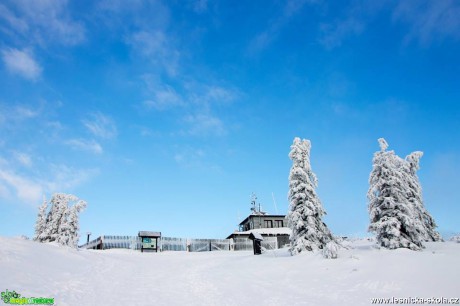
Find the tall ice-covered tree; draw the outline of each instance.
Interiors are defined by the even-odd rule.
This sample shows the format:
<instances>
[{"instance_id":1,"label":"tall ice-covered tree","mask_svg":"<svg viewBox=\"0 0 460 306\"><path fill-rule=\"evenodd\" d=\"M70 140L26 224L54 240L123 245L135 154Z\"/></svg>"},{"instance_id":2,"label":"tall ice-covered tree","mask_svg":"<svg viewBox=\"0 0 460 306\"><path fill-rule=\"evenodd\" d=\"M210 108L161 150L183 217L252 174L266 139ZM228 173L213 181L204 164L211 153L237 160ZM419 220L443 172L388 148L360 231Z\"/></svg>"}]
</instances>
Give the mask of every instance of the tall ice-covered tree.
<instances>
[{"instance_id":1,"label":"tall ice-covered tree","mask_svg":"<svg viewBox=\"0 0 460 306\"><path fill-rule=\"evenodd\" d=\"M442 237L436 229L437 226L433 218L429 213L424 205L422 195L422 188L418 177L416 172L420 169L419 163L422 156L423 156L423 152L417 151L408 155L405 159L403 165L403 170L407 177L406 181L408 185L406 190L407 194L408 201L413 205L416 212L416 216L421 222L423 226L425 231L424 236L424 241L442 241Z\"/></svg>"},{"instance_id":2,"label":"tall ice-covered tree","mask_svg":"<svg viewBox=\"0 0 460 306\"><path fill-rule=\"evenodd\" d=\"M311 168L310 161L310 154L311 144L309 140L303 139L296 137L293 142L289 156L293 163L290 171L289 180L289 192L288 197L290 204L289 211L287 215L288 225L292 230L290 238L291 245L290 249L292 256L305 251L313 251L322 249L330 242L335 240L322 218L326 213L316 193L317 179Z\"/></svg>"},{"instance_id":3,"label":"tall ice-covered tree","mask_svg":"<svg viewBox=\"0 0 460 306\"><path fill-rule=\"evenodd\" d=\"M383 138L379 138L379 142L381 150L374 154L373 163L373 169L370 175L369 182L370 186L367 195L369 202L370 225L368 229L376 234L377 242L382 246L389 249L404 248L408 248L414 250L418 250L423 247L422 242L424 238L425 231L423 226L412 203L407 199L407 177L401 167L401 159L395 155L394 151L386 151L388 144Z\"/></svg>"}]
</instances>

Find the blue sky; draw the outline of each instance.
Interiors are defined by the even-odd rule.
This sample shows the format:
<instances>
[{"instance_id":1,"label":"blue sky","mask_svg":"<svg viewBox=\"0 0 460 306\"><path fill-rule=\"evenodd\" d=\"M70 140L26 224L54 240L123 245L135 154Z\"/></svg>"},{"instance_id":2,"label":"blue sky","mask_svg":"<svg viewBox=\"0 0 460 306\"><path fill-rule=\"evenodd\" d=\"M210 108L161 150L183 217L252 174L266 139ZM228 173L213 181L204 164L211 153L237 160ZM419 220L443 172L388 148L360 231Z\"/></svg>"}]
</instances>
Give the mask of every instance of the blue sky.
<instances>
[{"instance_id":1,"label":"blue sky","mask_svg":"<svg viewBox=\"0 0 460 306\"><path fill-rule=\"evenodd\" d=\"M373 153L378 150L377 138L384 137L397 154L403 157L416 149L424 152L419 173L426 206L437 222L442 233L460 232L460 197L457 190L460 185L460 3L456 1L205 1L2 1L0 10L0 235L32 235L38 206L44 195L48 198L55 192L73 193L89 203L81 218L81 231L102 234L136 235L138 230L157 230L169 237L225 238L249 212L250 192L255 192L264 209L274 214L273 193L280 214L287 211L288 176L291 165L288 154L294 137L308 138L312 141L311 165L319 180L318 193L327 213L325 221L336 235L366 235L368 223L366 194Z\"/></svg>"}]
</instances>

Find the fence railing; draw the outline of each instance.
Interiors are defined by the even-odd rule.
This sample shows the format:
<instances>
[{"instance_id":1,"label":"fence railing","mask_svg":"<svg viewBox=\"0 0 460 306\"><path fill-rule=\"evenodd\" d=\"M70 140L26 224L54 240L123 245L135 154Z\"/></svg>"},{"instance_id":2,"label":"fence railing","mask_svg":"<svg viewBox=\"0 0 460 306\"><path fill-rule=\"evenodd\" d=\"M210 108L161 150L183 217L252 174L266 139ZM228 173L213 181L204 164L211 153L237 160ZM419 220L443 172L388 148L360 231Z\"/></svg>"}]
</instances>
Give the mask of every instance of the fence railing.
<instances>
[{"instance_id":1,"label":"fence railing","mask_svg":"<svg viewBox=\"0 0 460 306\"><path fill-rule=\"evenodd\" d=\"M184 251L195 252L218 251L253 251L253 242L246 238L222 239L191 239L168 237L161 237L158 242L160 251ZM103 235L87 243L80 246L80 248L93 249L110 249L117 248L137 250L141 250L141 241L140 237L134 236ZM264 239L261 243L262 248L269 250L278 248L278 241L277 237L264 237Z\"/></svg>"},{"instance_id":2,"label":"fence railing","mask_svg":"<svg viewBox=\"0 0 460 306\"><path fill-rule=\"evenodd\" d=\"M249 251L253 250L253 242L250 240L246 238L234 238L233 246L233 250L236 251Z\"/></svg>"},{"instance_id":3,"label":"fence railing","mask_svg":"<svg viewBox=\"0 0 460 306\"><path fill-rule=\"evenodd\" d=\"M161 237L160 242L160 250L165 251L187 251L187 239L181 238Z\"/></svg>"}]
</instances>

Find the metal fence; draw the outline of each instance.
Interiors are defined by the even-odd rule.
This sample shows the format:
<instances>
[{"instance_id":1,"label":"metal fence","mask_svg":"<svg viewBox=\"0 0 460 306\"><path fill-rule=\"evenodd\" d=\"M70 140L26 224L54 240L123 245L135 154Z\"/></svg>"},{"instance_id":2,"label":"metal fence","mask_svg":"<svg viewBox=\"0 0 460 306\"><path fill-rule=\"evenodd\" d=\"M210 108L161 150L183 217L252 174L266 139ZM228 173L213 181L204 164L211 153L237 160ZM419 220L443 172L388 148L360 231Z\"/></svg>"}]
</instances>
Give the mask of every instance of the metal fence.
<instances>
[{"instance_id":1,"label":"metal fence","mask_svg":"<svg viewBox=\"0 0 460 306\"><path fill-rule=\"evenodd\" d=\"M233 250L236 251L252 251L253 249L253 242L250 240L246 238L234 238L233 241Z\"/></svg>"},{"instance_id":2,"label":"metal fence","mask_svg":"<svg viewBox=\"0 0 460 306\"><path fill-rule=\"evenodd\" d=\"M165 251L186 251L187 249L187 239L182 238L162 237L161 236L160 243L160 250Z\"/></svg>"},{"instance_id":3,"label":"metal fence","mask_svg":"<svg viewBox=\"0 0 460 306\"><path fill-rule=\"evenodd\" d=\"M230 247L231 243L231 239L212 239L211 242L211 251L228 251L232 249Z\"/></svg>"},{"instance_id":4,"label":"metal fence","mask_svg":"<svg viewBox=\"0 0 460 306\"><path fill-rule=\"evenodd\" d=\"M140 237L134 236L121 236L107 235L102 236L103 249L121 248L137 250L141 248L141 242Z\"/></svg>"},{"instance_id":5,"label":"metal fence","mask_svg":"<svg viewBox=\"0 0 460 306\"><path fill-rule=\"evenodd\" d=\"M277 237L264 237L264 239L261 243L261 245L262 249L271 250L277 249L278 247L278 242Z\"/></svg>"},{"instance_id":6,"label":"metal fence","mask_svg":"<svg viewBox=\"0 0 460 306\"><path fill-rule=\"evenodd\" d=\"M191 239L167 237L161 237L159 240L159 250L164 251L184 251L195 252L218 251L253 251L253 242L246 238L222 239ZM92 249L108 249L119 248L137 250L141 250L141 241L140 237L134 236L103 235L79 247L81 248ZM269 250L279 248L277 237L264 237L264 239L261 243L262 248Z\"/></svg>"},{"instance_id":7,"label":"metal fence","mask_svg":"<svg viewBox=\"0 0 460 306\"><path fill-rule=\"evenodd\" d=\"M188 250L191 252L216 251L228 251L232 248L230 248L231 243L231 239L190 239L188 241L187 239Z\"/></svg>"}]
</instances>

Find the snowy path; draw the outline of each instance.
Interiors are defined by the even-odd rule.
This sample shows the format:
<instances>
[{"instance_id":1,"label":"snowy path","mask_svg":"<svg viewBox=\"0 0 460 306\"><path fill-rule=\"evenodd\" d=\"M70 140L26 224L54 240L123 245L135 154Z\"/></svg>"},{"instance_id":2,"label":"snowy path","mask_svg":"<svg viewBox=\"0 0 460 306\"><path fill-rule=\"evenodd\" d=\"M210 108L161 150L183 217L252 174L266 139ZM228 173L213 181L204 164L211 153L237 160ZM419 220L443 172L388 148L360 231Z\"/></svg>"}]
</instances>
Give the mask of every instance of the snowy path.
<instances>
[{"instance_id":1,"label":"snowy path","mask_svg":"<svg viewBox=\"0 0 460 306\"><path fill-rule=\"evenodd\" d=\"M460 243L432 243L422 252L403 250L391 251L374 249L366 240L352 243L353 249L343 250L337 260L326 260L314 254L291 257L283 250L272 251L260 256L255 256L250 252L222 252L188 253L184 252L142 253L126 250L115 250L99 251L87 250L77 251L55 245L40 244L19 239L0 237L0 290L15 290L24 296L54 297L57 305L360 305L370 305L370 297L459 297L460 270L458 259L460 255Z\"/></svg>"}]
</instances>

